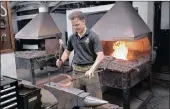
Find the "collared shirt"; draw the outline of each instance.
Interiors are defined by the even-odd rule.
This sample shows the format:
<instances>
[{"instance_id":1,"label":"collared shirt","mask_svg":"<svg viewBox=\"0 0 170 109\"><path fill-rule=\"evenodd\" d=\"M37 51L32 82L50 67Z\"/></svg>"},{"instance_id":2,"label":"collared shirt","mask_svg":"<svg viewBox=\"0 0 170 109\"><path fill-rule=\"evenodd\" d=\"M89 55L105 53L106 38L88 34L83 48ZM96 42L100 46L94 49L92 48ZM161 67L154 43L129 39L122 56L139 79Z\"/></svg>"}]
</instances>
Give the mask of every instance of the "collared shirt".
<instances>
[{"instance_id":1,"label":"collared shirt","mask_svg":"<svg viewBox=\"0 0 170 109\"><path fill-rule=\"evenodd\" d=\"M95 33L89 29L87 27L85 34L81 37L79 37L77 33L73 33L69 38L67 44L67 50L70 51L74 50L73 64L79 65L81 66L92 65L96 59L97 55L95 54L98 52L103 51L103 49L100 41L99 38L96 33Z\"/></svg>"}]
</instances>

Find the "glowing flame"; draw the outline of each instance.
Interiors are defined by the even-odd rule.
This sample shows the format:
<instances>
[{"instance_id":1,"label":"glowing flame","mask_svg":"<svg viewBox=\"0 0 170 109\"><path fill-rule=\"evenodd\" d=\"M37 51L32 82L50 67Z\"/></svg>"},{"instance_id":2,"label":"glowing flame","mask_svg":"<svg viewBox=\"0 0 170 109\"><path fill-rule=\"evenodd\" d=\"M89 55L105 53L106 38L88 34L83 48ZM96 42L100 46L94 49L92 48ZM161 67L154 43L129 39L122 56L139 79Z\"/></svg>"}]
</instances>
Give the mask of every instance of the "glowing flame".
<instances>
[{"instance_id":1,"label":"glowing flame","mask_svg":"<svg viewBox=\"0 0 170 109\"><path fill-rule=\"evenodd\" d=\"M115 44L113 46L114 51L112 55L114 57L117 59L120 59L127 60L128 51L128 47L127 49L125 42L122 41L119 41L115 42Z\"/></svg>"}]
</instances>

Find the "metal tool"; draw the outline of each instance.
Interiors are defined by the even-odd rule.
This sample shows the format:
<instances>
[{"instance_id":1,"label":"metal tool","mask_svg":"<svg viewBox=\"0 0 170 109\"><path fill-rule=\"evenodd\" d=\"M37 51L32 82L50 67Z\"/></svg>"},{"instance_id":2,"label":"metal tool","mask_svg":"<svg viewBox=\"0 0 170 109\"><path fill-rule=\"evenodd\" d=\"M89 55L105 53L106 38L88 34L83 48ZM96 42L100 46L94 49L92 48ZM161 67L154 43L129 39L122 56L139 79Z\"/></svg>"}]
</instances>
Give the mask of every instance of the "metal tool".
<instances>
[{"instance_id":1,"label":"metal tool","mask_svg":"<svg viewBox=\"0 0 170 109\"><path fill-rule=\"evenodd\" d=\"M59 50L59 58L61 61L61 56L62 44L58 44L60 45ZM48 73L48 82L50 86L50 73ZM55 55L56 58L57 54L58 50L56 50ZM47 55L46 57L46 63L47 61ZM47 70L47 64L46 66L46 72ZM63 70L64 70L64 69L63 68Z\"/></svg>"},{"instance_id":2,"label":"metal tool","mask_svg":"<svg viewBox=\"0 0 170 109\"><path fill-rule=\"evenodd\" d=\"M61 54L63 45L63 41L62 40L58 40L60 41L59 44L60 42L59 53L59 60L62 61L61 58ZM64 65L60 66L62 67L62 71L64 74Z\"/></svg>"},{"instance_id":3,"label":"metal tool","mask_svg":"<svg viewBox=\"0 0 170 109\"><path fill-rule=\"evenodd\" d=\"M84 76L86 75L81 75L83 76L80 76L76 78L72 78L71 81L77 80L78 79L86 77ZM98 73L104 70L98 70L93 73Z\"/></svg>"},{"instance_id":4,"label":"metal tool","mask_svg":"<svg viewBox=\"0 0 170 109\"><path fill-rule=\"evenodd\" d=\"M48 80L50 86L50 73L48 73Z\"/></svg>"},{"instance_id":5,"label":"metal tool","mask_svg":"<svg viewBox=\"0 0 170 109\"><path fill-rule=\"evenodd\" d=\"M107 101L90 96L90 93L84 92L84 90L77 89L75 88L71 88L69 87L65 88L61 87L56 83L51 82L49 86L49 84L46 84L44 85L44 89L48 90L50 92L56 97L58 104L58 109L71 109L78 106L81 107L91 107L100 106L106 104L108 104L108 101ZM104 109L103 107L102 109ZM116 107L115 109L117 109Z\"/></svg>"},{"instance_id":6,"label":"metal tool","mask_svg":"<svg viewBox=\"0 0 170 109\"><path fill-rule=\"evenodd\" d=\"M59 49L59 60L61 60L61 54L62 48L62 44L61 42Z\"/></svg>"},{"instance_id":7,"label":"metal tool","mask_svg":"<svg viewBox=\"0 0 170 109\"><path fill-rule=\"evenodd\" d=\"M66 87L70 86L73 81L78 79L83 78L86 76L84 75L80 76L75 78L73 78L69 75L65 74L62 74L58 76L58 78L62 76L66 77L68 80L68 82L64 84L60 82L57 83L58 85L62 87ZM94 73L98 73L104 70L97 70L99 71L95 71Z\"/></svg>"}]
</instances>

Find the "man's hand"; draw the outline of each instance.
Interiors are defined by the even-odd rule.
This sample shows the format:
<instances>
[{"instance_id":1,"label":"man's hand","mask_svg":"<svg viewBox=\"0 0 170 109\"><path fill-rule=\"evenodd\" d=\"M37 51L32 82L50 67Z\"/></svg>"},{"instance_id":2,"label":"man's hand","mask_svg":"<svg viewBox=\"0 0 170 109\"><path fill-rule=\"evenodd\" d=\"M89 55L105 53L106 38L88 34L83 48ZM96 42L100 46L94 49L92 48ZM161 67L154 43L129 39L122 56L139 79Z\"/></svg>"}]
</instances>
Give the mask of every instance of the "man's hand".
<instances>
[{"instance_id":1,"label":"man's hand","mask_svg":"<svg viewBox=\"0 0 170 109\"><path fill-rule=\"evenodd\" d=\"M63 45L64 43L61 38L60 40L59 38L59 44Z\"/></svg>"},{"instance_id":2,"label":"man's hand","mask_svg":"<svg viewBox=\"0 0 170 109\"><path fill-rule=\"evenodd\" d=\"M97 53L97 57L94 64L92 66L85 74L86 77L89 77L89 79L94 76L94 73L95 71L98 67L100 63L104 58L104 56L103 52L97 52L96 55Z\"/></svg>"},{"instance_id":3,"label":"man's hand","mask_svg":"<svg viewBox=\"0 0 170 109\"><path fill-rule=\"evenodd\" d=\"M56 64L56 66L60 68L63 64L64 63L61 59L57 59Z\"/></svg>"},{"instance_id":4,"label":"man's hand","mask_svg":"<svg viewBox=\"0 0 170 109\"><path fill-rule=\"evenodd\" d=\"M90 80L93 76L94 78L94 71L90 70L88 70L87 72L86 70L85 76L89 78Z\"/></svg>"}]
</instances>

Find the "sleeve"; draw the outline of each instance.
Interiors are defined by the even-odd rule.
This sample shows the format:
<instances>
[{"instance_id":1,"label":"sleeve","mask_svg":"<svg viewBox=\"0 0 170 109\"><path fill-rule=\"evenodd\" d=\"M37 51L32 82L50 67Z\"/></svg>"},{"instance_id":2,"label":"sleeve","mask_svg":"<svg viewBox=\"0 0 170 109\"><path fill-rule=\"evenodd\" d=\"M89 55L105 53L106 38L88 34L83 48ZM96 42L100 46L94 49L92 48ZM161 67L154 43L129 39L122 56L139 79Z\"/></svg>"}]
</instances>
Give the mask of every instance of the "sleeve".
<instances>
[{"instance_id":1,"label":"sleeve","mask_svg":"<svg viewBox=\"0 0 170 109\"><path fill-rule=\"evenodd\" d=\"M72 38L72 36L70 36L67 42L67 47L65 48L69 51L73 51Z\"/></svg>"},{"instance_id":2,"label":"sleeve","mask_svg":"<svg viewBox=\"0 0 170 109\"><path fill-rule=\"evenodd\" d=\"M96 35L94 35L93 40L94 49L95 53L103 51L103 48L100 40L98 36Z\"/></svg>"}]
</instances>

